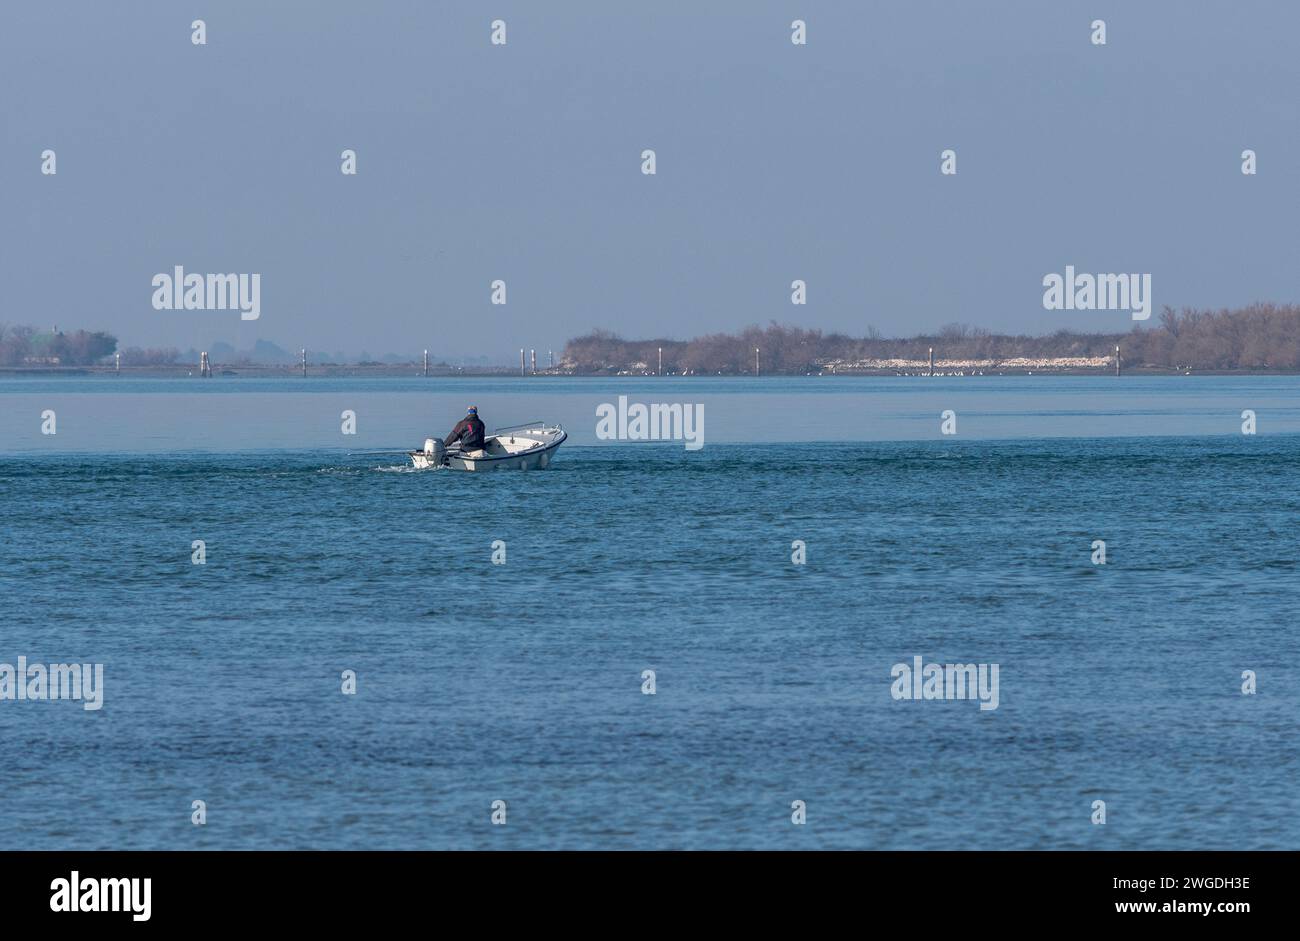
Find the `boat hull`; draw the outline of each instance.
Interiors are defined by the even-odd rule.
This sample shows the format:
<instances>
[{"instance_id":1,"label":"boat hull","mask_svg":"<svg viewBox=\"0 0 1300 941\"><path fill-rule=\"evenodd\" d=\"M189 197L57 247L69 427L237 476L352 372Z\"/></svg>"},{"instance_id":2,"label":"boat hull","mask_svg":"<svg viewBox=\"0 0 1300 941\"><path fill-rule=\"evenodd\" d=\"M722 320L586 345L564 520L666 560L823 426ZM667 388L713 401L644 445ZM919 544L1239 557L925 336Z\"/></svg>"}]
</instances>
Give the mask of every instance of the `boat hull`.
<instances>
[{"instance_id":1,"label":"boat hull","mask_svg":"<svg viewBox=\"0 0 1300 941\"><path fill-rule=\"evenodd\" d=\"M464 452L456 449L444 451L440 448L409 452L414 469L425 470L440 467L475 472L510 470L536 470L548 467L560 445L567 439L567 434L562 428L542 426L512 433L499 432L489 437L482 451Z\"/></svg>"}]
</instances>

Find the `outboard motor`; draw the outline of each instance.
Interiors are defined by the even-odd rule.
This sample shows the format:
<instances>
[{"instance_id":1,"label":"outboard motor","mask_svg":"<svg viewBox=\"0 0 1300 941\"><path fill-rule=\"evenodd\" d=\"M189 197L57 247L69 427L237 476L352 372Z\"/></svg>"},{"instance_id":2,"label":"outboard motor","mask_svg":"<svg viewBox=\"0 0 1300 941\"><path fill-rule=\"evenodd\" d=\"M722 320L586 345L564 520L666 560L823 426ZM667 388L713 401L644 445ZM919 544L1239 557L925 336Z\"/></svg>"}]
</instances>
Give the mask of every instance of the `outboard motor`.
<instances>
[{"instance_id":1,"label":"outboard motor","mask_svg":"<svg viewBox=\"0 0 1300 941\"><path fill-rule=\"evenodd\" d=\"M427 438L424 444L424 452L430 463L434 466L441 466L445 461L445 447L443 443L440 439L432 438Z\"/></svg>"}]
</instances>

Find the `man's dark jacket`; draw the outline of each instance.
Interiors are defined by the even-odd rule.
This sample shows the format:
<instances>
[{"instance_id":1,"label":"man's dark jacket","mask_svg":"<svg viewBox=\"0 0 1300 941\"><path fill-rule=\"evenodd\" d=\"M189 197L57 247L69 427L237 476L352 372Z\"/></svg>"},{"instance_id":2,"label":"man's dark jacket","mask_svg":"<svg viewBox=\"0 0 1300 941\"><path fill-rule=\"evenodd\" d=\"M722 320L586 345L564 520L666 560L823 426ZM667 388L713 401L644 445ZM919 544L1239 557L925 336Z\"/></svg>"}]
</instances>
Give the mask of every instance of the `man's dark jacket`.
<instances>
[{"instance_id":1,"label":"man's dark jacket","mask_svg":"<svg viewBox=\"0 0 1300 941\"><path fill-rule=\"evenodd\" d=\"M469 415L458 423L443 443L447 446L451 446L455 442L459 441L463 450L475 450L484 448L485 436L485 427L482 421L475 415Z\"/></svg>"}]
</instances>

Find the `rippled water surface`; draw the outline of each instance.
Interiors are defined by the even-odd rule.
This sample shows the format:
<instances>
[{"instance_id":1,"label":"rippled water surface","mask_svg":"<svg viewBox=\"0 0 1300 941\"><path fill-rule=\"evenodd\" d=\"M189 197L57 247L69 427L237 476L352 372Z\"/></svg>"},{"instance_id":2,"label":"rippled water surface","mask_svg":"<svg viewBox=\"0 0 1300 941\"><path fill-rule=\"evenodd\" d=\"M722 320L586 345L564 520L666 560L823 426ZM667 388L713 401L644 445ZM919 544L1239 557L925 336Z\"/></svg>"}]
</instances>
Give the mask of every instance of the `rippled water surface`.
<instances>
[{"instance_id":1,"label":"rippled water surface","mask_svg":"<svg viewBox=\"0 0 1300 941\"><path fill-rule=\"evenodd\" d=\"M952 382L950 396L985 396L984 411L1022 414L1021 435L978 436L979 408L956 405L963 434L938 436L939 387L876 394L868 385L771 394L758 384L717 389L719 440L694 453L672 444L597 443L585 417L547 472L487 475L405 471L398 456L348 454L330 401L319 428L281 427L279 448L203 409L222 396L7 386L0 463L0 661L104 663L104 709L88 713L74 702L0 702L5 768L0 811L26 847L318 847L1235 848L1300 846L1300 571L1300 436L1276 430L1300 405L1295 380L1248 387L1212 379L1182 410L1166 385L1144 406L1085 383L1077 399ZM975 701L893 701L891 665L927 661L1000 664L999 708L982 712ZM439 389L439 397L490 399L501 422L563 412L565 395L607 400L621 388L614 384L521 397L508 385ZM1070 401L1088 424L1169 408L1169 436L1044 433ZM928 440L839 440L816 433L887 408L913 420L935 426ZM406 389L379 388L371 415L385 437L398 401L449 427L455 412ZM817 403L813 431L782 425L783 444L745 416L800 413L799 395ZM58 444L26 435L30 406L60 395ZM273 415L310 411L322 391L258 391ZM163 424L118 433L118 449L77 447L155 415ZM1239 412L1260 400L1261 434L1241 436ZM508 825L489 824L492 801L507 801ZM193 800L207 801L208 825L190 825ZM807 802L808 825L790 825L793 800ZM342 670L356 671L358 695L340 694ZM1241 695L1242 671L1256 671L1259 694ZM1088 822L1096 799L1107 801L1107 826ZM807 544L807 565L791 564L792 541ZM206 541L206 565L191 564L193 540ZM1106 540L1107 565L1091 564L1096 539ZM656 671L656 695L642 694L643 670ZM322 394L343 400L361 392L343 384ZM506 564L492 565L493 540L505 541ZM195 442L182 416L206 423Z\"/></svg>"}]
</instances>

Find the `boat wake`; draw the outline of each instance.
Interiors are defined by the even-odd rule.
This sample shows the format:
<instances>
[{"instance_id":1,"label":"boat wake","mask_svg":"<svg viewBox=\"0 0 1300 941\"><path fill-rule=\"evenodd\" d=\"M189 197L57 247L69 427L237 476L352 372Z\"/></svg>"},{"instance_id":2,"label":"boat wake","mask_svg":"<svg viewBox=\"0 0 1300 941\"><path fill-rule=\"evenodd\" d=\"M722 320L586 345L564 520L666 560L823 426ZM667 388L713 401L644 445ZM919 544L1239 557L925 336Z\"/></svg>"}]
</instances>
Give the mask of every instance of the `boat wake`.
<instances>
[{"instance_id":1,"label":"boat wake","mask_svg":"<svg viewBox=\"0 0 1300 941\"><path fill-rule=\"evenodd\" d=\"M378 466L370 469L376 472L385 473L401 473L405 474L420 473L427 471L434 471L447 469L445 467L439 466L420 468L408 465L400 465Z\"/></svg>"}]
</instances>

